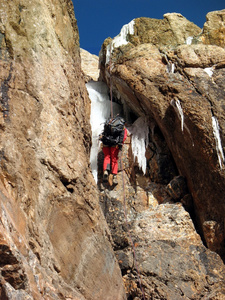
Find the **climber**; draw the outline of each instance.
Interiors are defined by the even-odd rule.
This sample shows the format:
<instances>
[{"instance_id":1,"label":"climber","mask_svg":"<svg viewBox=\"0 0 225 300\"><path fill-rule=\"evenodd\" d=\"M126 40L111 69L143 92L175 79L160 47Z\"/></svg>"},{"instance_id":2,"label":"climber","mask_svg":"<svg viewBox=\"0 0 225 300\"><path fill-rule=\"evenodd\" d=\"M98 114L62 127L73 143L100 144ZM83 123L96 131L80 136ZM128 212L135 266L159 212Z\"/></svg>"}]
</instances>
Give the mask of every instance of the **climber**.
<instances>
[{"instance_id":1,"label":"climber","mask_svg":"<svg viewBox=\"0 0 225 300\"><path fill-rule=\"evenodd\" d=\"M103 145L104 160L103 165L103 180L104 182L108 181L108 177L110 173L113 175L113 184L116 185L118 184L117 178L118 168L118 157L119 151L123 149L122 148L124 142L127 136L127 130L125 127L125 122L123 118L119 116L114 117L116 118L112 118L106 121L104 127L103 133L101 134L100 139L102 141Z\"/></svg>"}]
</instances>

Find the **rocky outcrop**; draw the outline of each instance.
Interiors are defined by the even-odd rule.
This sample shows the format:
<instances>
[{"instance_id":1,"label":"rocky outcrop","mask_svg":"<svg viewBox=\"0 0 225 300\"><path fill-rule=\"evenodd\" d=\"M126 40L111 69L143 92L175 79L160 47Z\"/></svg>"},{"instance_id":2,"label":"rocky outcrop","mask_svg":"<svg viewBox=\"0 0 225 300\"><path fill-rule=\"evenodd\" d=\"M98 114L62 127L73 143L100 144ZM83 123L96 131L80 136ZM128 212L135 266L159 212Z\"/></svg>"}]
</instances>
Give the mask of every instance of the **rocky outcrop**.
<instances>
[{"instance_id":1,"label":"rocky outcrop","mask_svg":"<svg viewBox=\"0 0 225 300\"><path fill-rule=\"evenodd\" d=\"M128 34L129 43L114 48L110 73L107 61L107 46L112 39L107 39L102 47L101 62L101 79L109 83L109 74L112 80L113 98L125 105L127 120L131 123L139 116L145 116L150 127L149 142L146 153L147 171L145 177L132 156L129 136L123 149L117 187L102 184L102 165L99 166L99 193L90 170L89 159L91 142L90 113L90 103L84 81L97 80L84 66L82 72L80 57L88 57L80 53L78 32L71 0L26 1L22 0L1 1L0 6L0 156L0 299L126 299L142 298L161 299L223 299L225 294L224 287L224 265L220 257L224 258L224 206L223 202L224 168L223 162L224 126L223 102L224 92L223 76L224 72L223 25L224 11L209 13L203 31L179 14L166 14L163 20L140 18L135 20L134 32ZM100 152L99 159L100 165L103 159Z\"/></svg>"},{"instance_id":2,"label":"rocky outcrop","mask_svg":"<svg viewBox=\"0 0 225 300\"><path fill-rule=\"evenodd\" d=\"M0 242L1 260L0 269L0 299L125 299L125 293L119 268L110 243L110 234L98 202L98 193L89 166L89 156L91 140L89 119L90 115L90 101L87 95L81 69L78 31L71 1L67 0L41 1L2 0L0 4L0 122L0 187L0 221L1 231Z\"/></svg>"},{"instance_id":3,"label":"rocky outcrop","mask_svg":"<svg viewBox=\"0 0 225 300\"><path fill-rule=\"evenodd\" d=\"M115 40L108 38L103 44L100 57L101 71L100 78L112 88L114 97L124 105L129 121L133 122L139 116L147 117L150 130L150 140L146 153L146 158L148 163L147 174L144 176L134 163L124 161L122 168L126 174L125 186L121 176L119 185L111 190L111 187L102 187L102 206L111 229L114 241L114 248L121 266L128 294L132 299L136 296L141 298L143 293L152 299L200 299L204 297L211 299L224 299L224 265L221 259L225 258L224 237L224 171L224 121L223 102L225 89L223 80L224 72L225 51L222 44L223 21L225 10L209 13L203 31L179 14L166 14L163 20L156 20L141 18L134 20L133 32L128 30L124 44L116 45ZM110 67L109 63L110 42L113 50ZM129 151L124 157L132 157ZM196 227L202 239L195 233ZM210 26L216 22L216 29ZM125 188L125 196L121 195ZM188 216L183 207L188 211Z\"/></svg>"},{"instance_id":4,"label":"rocky outcrop","mask_svg":"<svg viewBox=\"0 0 225 300\"><path fill-rule=\"evenodd\" d=\"M220 10L222 11L210 12L208 13L206 17L207 22L204 24L203 33L201 36L202 40L203 40L204 44L212 45L216 45L224 48L225 47L224 34L225 34L224 21L225 21L224 10Z\"/></svg>"},{"instance_id":5,"label":"rocky outcrop","mask_svg":"<svg viewBox=\"0 0 225 300\"><path fill-rule=\"evenodd\" d=\"M111 186L107 183L102 183L101 164L100 164L99 187L101 191L100 203L105 216L111 230L114 249L122 271L128 299L166 299L200 299L204 297L208 299L223 299L225 294L224 285L225 268L220 256L205 247L196 229L195 217L193 209L193 200L188 190L185 178L179 175L165 140L159 130L155 128L150 134L150 143L152 151L148 149L148 154L151 164L151 168L145 177L133 160L130 137L128 137L120 155L120 164L117 186ZM101 152L98 159L101 163Z\"/></svg>"},{"instance_id":6,"label":"rocky outcrop","mask_svg":"<svg viewBox=\"0 0 225 300\"><path fill-rule=\"evenodd\" d=\"M99 67L98 69L99 61L99 57L96 55L94 55L83 49L80 49L81 61L81 68L85 75L85 81L87 82L91 80L97 81L99 77Z\"/></svg>"}]
</instances>

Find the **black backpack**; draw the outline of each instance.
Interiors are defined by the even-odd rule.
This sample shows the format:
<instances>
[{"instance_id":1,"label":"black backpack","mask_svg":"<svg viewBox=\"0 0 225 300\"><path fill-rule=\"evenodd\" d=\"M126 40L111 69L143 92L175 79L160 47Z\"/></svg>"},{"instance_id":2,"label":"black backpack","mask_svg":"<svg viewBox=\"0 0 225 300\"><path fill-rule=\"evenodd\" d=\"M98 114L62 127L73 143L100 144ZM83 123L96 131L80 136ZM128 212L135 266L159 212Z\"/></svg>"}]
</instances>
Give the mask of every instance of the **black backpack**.
<instances>
[{"instance_id":1,"label":"black backpack","mask_svg":"<svg viewBox=\"0 0 225 300\"><path fill-rule=\"evenodd\" d=\"M123 141L124 133L124 129L125 121L122 117L118 116L117 116L114 118L109 119L105 122L104 127L104 128L101 139L100 139L103 143L105 145L112 146L119 145L121 146Z\"/></svg>"}]
</instances>

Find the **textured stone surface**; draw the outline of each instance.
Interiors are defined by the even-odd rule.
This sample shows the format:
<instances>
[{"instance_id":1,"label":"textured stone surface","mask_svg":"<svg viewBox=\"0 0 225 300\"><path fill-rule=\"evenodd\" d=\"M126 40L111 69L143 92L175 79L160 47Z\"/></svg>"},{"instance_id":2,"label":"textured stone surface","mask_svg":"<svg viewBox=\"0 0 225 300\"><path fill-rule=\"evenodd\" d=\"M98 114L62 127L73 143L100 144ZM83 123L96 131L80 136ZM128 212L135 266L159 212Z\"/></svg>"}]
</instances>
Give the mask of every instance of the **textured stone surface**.
<instances>
[{"instance_id":1,"label":"textured stone surface","mask_svg":"<svg viewBox=\"0 0 225 300\"><path fill-rule=\"evenodd\" d=\"M80 49L81 61L81 67L83 71L86 76L86 82L90 81L91 80L97 81L99 77L99 57L90 53L87 51L83 49Z\"/></svg>"},{"instance_id":2,"label":"textured stone surface","mask_svg":"<svg viewBox=\"0 0 225 300\"><path fill-rule=\"evenodd\" d=\"M181 176L176 176L178 172L175 167L163 136L159 134L159 129L155 128L149 135L151 147L154 151L154 155L149 157L149 161L155 159L145 177L133 161L130 146L130 136L126 141L123 150L120 154L118 180L118 186L111 186L107 183L102 183L101 174L99 178L99 187L101 191L100 203L112 233L114 249L122 271L128 299L136 299L143 299L143 292L146 299L199 299L203 297L211 299L223 299L225 295L224 283L225 267L219 255L206 248L195 228L195 216L193 208L192 198L186 185L185 179ZM161 163L162 155L166 161L167 167L163 168ZM209 223L208 227L216 225ZM100 163L99 168L103 168Z\"/></svg>"},{"instance_id":3,"label":"textured stone surface","mask_svg":"<svg viewBox=\"0 0 225 300\"><path fill-rule=\"evenodd\" d=\"M225 10L220 10L222 11L217 11L209 12L206 16L206 22L204 25L202 39L206 44L214 44L223 47L225 46L225 42L224 38L225 32L225 28L224 24L225 20Z\"/></svg>"},{"instance_id":4,"label":"textured stone surface","mask_svg":"<svg viewBox=\"0 0 225 300\"><path fill-rule=\"evenodd\" d=\"M114 50L112 55L113 67L109 79L109 67L106 63L106 48L112 39L106 39L102 47L100 78L109 84L111 78L113 95L128 107L132 115L131 119L138 116L147 116L153 133L146 156L148 161L148 171L146 176L141 175L135 167L128 172L133 181L135 190L132 197L132 189L126 181L126 197L128 220L133 241L137 244L136 252L140 266L140 275L143 281L144 289L151 299L200 299L205 296L210 299L223 299L225 294L224 287L224 264L216 252L224 259L225 255L224 241L225 237L224 226L224 190L225 178L223 156L217 151L218 141L215 137L212 121L216 116L219 126L219 138L224 149L224 75L224 49L221 45L223 28L224 11L210 13L202 34L200 30L186 21L193 28L192 33L187 26L184 30L177 24L183 24L184 18L176 14L165 15L163 20L135 19L134 34L128 36L129 43ZM138 276L133 270L132 249L129 249L129 235L125 234L126 228L123 213L123 204L121 192L114 190L124 187L118 186L111 191L108 187L102 201L109 199L105 209L117 250L128 293L132 297L141 296L141 292L138 288ZM189 212L207 248L203 245L190 220L181 206L172 202L180 201ZM175 194L172 188L174 183L172 176L185 178L187 186L177 186ZM168 27L168 22L175 33L169 34L161 25ZM171 165L170 172L163 166L163 159ZM153 32L157 28L159 36L157 40L153 40ZM194 37L190 44L185 41L190 36ZM110 217L110 211L115 213L114 219ZM214 38L207 40L208 33ZM219 34L215 33L214 22ZM169 151L162 147L165 143ZM150 211L146 208L152 203ZM192 228L187 234L186 228ZM150 235L149 228L154 228ZM182 111L177 108L180 103ZM188 194L182 195L185 190ZM174 221L176 226L171 226Z\"/></svg>"},{"instance_id":5,"label":"textured stone surface","mask_svg":"<svg viewBox=\"0 0 225 300\"><path fill-rule=\"evenodd\" d=\"M91 78L83 76L90 70L81 71L80 53L77 28L71 0L26 1L22 0L2 1L0 6L0 212L0 299L92 299L125 299L124 282L128 299L141 299L143 291L147 299L223 299L225 294L224 287L224 265L220 257L209 249L216 250L223 258L224 252L224 168L220 169L212 127L212 114L219 119L221 141L224 145L224 79L224 37L223 25L224 11L209 13L203 31L179 14L166 14L163 20L137 18L134 36L129 36L130 43L113 53L112 79L114 96L129 107L131 120L141 115L148 115L151 135L146 155L147 161L147 173L145 177L132 159L129 136L123 150L117 187L101 184L101 170L99 180L101 210L98 202L99 194L89 168L90 136L90 104L84 83ZM104 53L110 38L105 41L101 58L101 78L109 82ZM176 105L178 99L184 112L184 124ZM193 37L191 46L185 43L189 37ZM195 229L194 224L204 239L203 243ZM106 218L110 228L111 234L104 219ZM120 272L116 258L119 262L123 277ZM115 257L111 243L116 253Z\"/></svg>"},{"instance_id":6,"label":"textured stone surface","mask_svg":"<svg viewBox=\"0 0 225 300\"><path fill-rule=\"evenodd\" d=\"M89 157L91 138L89 119L90 115L90 101L87 94L81 68L78 32L74 15L72 1L63 0L39 1L3 0L0 4L0 137L1 216L1 239L0 248L2 252L1 275L1 294L3 299L102 299L104 294L104 299L124 299L124 288L119 268L110 243L110 234L98 202L98 193L89 166Z\"/></svg>"}]
</instances>

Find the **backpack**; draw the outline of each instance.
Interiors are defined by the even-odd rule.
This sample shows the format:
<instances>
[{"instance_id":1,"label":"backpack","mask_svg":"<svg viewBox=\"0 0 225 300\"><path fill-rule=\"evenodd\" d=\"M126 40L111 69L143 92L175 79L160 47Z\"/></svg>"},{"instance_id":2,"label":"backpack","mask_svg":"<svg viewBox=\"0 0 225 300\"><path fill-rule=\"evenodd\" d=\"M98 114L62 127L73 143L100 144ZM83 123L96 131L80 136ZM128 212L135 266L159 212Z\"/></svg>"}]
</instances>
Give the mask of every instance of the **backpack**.
<instances>
[{"instance_id":1,"label":"backpack","mask_svg":"<svg viewBox=\"0 0 225 300\"><path fill-rule=\"evenodd\" d=\"M103 143L104 145L113 146L118 145L122 145L124 134L124 129L125 121L122 117L118 116L114 117L116 118L109 119L105 122L104 127L104 128L101 139L100 139Z\"/></svg>"}]
</instances>

